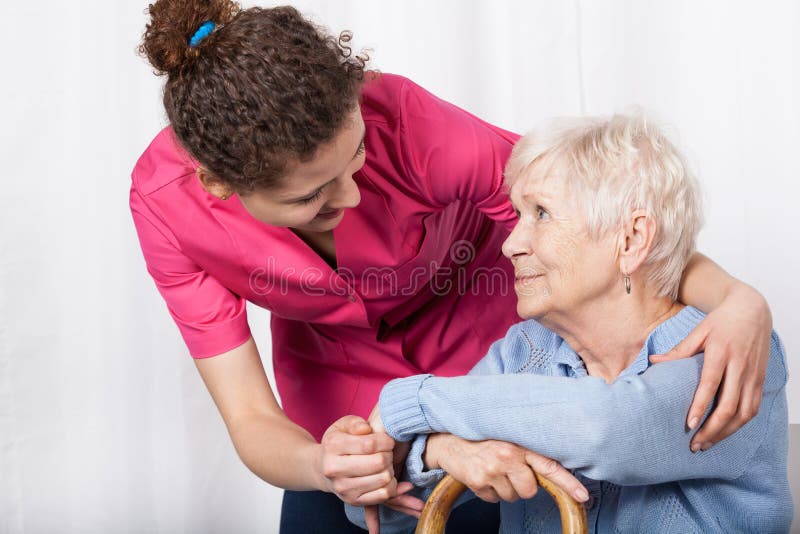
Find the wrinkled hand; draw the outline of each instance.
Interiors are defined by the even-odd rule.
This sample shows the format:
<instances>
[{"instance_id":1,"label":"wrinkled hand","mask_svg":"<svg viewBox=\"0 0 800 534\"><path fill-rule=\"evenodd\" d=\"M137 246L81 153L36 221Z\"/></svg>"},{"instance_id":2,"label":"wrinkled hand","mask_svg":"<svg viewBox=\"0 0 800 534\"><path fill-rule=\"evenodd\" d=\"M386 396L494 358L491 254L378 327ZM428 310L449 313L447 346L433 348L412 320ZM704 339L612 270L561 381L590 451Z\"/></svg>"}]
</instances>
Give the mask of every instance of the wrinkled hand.
<instances>
[{"instance_id":1,"label":"wrinkled hand","mask_svg":"<svg viewBox=\"0 0 800 534\"><path fill-rule=\"evenodd\" d=\"M391 455L395 445L394 439L383 433L374 433L368 422L359 416L349 415L334 422L325 433L322 439L318 464L318 470L323 478L323 483L328 490L334 493L344 502L359 506L384 502L397 494L397 487Z\"/></svg>"},{"instance_id":2,"label":"wrinkled hand","mask_svg":"<svg viewBox=\"0 0 800 534\"><path fill-rule=\"evenodd\" d=\"M492 440L473 442L448 434L435 434L428 437L424 461L429 468L441 468L463 483L484 501L495 502L502 500L509 502L531 498L537 493L538 489L535 473L542 475L563 489L578 502L585 502L589 496L584 486L566 469L554 460L514 444Z\"/></svg>"},{"instance_id":3,"label":"wrinkled hand","mask_svg":"<svg viewBox=\"0 0 800 534\"><path fill-rule=\"evenodd\" d=\"M398 511L419 518L424 505L423 501L411 495L406 494L414 487L410 482L399 482L396 487L396 496L390 498L381 504ZM410 442L396 442L392 455L392 463L395 483L402 474L407 456L410 448ZM365 517L370 534L379 534L380 530L379 524L378 509L377 505L365 506ZM385 430L380 416L379 405L376 404L368 420L373 432L385 435Z\"/></svg>"},{"instance_id":4,"label":"wrinkled hand","mask_svg":"<svg viewBox=\"0 0 800 534\"><path fill-rule=\"evenodd\" d=\"M741 285L733 289L719 307L707 315L685 339L665 355L651 355L651 362L656 363L690 357L700 352L705 352L700 382L687 417L687 426L691 429L696 428L716 394L718 398L716 407L693 438L691 445L691 451L705 450L733 433L750 420L758 413L770 350L772 319L768 305L760 294L748 286Z\"/></svg>"}]
</instances>

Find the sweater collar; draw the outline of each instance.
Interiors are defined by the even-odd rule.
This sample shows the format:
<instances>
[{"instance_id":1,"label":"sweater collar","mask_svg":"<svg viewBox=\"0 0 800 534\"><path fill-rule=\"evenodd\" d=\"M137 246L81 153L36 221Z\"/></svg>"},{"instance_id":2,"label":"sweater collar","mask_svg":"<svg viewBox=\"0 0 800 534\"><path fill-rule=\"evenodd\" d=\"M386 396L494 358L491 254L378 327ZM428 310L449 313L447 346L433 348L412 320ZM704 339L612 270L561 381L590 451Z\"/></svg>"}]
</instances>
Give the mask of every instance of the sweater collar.
<instances>
[{"instance_id":1,"label":"sweater collar","mask_svg":"<svg viewBox=\"0 0 800 534\"><path fill-rule=\"evenodd\" d=\"M636 358L627 368L623 370L617 378L630 375L641 374L650 366L649 356L656 354L663 354L675 347L680 341L684 339L705 316L703 312L691 306L686 306L678 313L659 324L648 336L642 348ZM552 358L553 363L566 365L577 377L586 376L587 372L584 364L579 355L562 339Z\"/></svg>"}]
</instances>

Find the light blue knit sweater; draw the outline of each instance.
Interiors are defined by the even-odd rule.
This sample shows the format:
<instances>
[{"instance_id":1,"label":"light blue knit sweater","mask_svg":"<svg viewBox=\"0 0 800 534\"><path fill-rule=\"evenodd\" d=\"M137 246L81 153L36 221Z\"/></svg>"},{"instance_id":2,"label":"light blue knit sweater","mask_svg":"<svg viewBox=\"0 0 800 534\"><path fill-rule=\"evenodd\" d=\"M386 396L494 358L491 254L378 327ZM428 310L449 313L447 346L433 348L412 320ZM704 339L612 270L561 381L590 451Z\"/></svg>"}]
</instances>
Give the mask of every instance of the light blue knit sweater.
<instances>
[{"instance_id":1,"label":"light blue knit sweater","mask_svg":"<svg viewBox=\"0 0 800 534\"><path fill-rule=\"evenodd\" d=\"M787 374L782 343L773 331L765 385L759 414L735 434L705 452L691 453L689 446L693 432L685 430L685 418L699 380L704 355L651 366L648 356L669 351L703 319L703 312L688 306L653 330L637 358L611 385L588 375L582 361L563 339L532 320L514 325L503 339L496 341L468 377L444 378L422 375L391 381L381 393L380 408L386 431L399 442L416 438L407 463L410 479L418 486L431 487L444 475L440 470L424 471L421 458L426 443L424 433L448 432L470 440L497 439L516 443L555 459L572 470L591 493L586 507L591 532L677 532L788 532L792 516L792 501L787 480L787 409L785 391ZM541 490L533 499L502 504L502 534L561 532L558 511L549 495ZM381 507L382 533L411 532L417 520ZM348 515L363 526L363 511L348 506Z\"/></svg>"}]
</instances>

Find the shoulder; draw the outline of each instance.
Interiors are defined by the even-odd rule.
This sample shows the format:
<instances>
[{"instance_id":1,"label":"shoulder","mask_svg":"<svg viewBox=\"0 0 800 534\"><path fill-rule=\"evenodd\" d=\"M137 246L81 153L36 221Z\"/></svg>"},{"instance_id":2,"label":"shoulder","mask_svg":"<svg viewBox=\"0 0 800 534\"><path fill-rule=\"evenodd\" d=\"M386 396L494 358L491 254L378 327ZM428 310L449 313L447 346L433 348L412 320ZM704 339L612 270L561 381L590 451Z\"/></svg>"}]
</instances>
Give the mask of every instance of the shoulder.
<instances>
[{"instance_id":1,"label":"shoulder","mask_svg":"<svg viewBox=\"0 0 800 534\"><path fill-rule=\"evenodd\" d=\"M199 164L180 146L171 127L167 126L157 134L136 162L131 175L133 186L141 195L148 195L177 180L194 175Z\"/></svg>"},{"instance_id":2,"label":"shoulder","mask_svg":"<svg viewBox=\"0 0 800 534\"><path fill-rule=\"evenodd\" d=\"M361 95L362 113L365 121L398 122L407 122L415 119L434 120L438 118L447 118L449 114L456 110L463 113L461 109L438 97L413 81L401 75L376 72L369 72L366 76Z\"/></svg>"},{"instance_id":3,"label":"shoulder","mask_svg":"<svg viewBox=\"0 0 800 534\"><path fill-rule=\"evenodd\" d=\"M362 89L361 96L362 115L365 121L374 121L386 123L393 123L401 120L409 95L420 93L428 93L409 79L400 75L372 71L367 73Z\"/></svg>"}]
</instances>

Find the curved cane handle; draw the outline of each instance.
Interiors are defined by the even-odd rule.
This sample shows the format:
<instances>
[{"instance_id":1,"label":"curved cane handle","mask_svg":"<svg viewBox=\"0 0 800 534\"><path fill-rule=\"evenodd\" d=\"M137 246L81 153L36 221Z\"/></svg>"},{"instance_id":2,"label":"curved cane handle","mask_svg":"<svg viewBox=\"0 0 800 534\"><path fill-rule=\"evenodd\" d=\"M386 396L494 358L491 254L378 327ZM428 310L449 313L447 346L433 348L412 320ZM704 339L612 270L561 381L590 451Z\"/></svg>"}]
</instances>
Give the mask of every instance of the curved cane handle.
<instances>
[{"instance_id":1,"label":"curved cane handle","mask_svg":"<svg viewBox=\"0 0 800 534\"><path fill-rule=\"evenodd\" d=\"M444 528L455 500L468 488L448 474L443 480L438 483L428 500L420 517L415 534L440 534L444 532ZM563 533L576 534L587 534L589 529L585 510L582 504L576 502L569 494L546 478L537 473L536 478L539 486L545 489L554 499L559 509Z\"/></svg>"}]
</instances>

